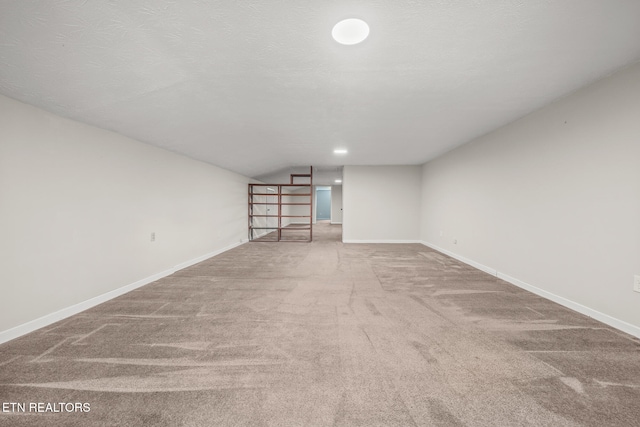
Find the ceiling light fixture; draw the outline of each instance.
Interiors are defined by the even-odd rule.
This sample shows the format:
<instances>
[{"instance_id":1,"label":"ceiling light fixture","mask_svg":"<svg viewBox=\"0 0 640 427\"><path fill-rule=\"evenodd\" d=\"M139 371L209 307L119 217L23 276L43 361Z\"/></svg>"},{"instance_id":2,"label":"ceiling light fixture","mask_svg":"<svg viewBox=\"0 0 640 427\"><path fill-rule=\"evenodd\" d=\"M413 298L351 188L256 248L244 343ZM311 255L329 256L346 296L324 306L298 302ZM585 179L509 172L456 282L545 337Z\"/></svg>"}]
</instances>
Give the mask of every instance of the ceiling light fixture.
<instances>
[{"instance_id":1,"label":"ceiling light fixture","mask_svg":"<svg viewBox=\"0 0 640 427\"><path fill-rule=\"evenodd\" d=\"M342 183L342 180L338 179L337 180L336 178L335 183Z\"/></svg>"},{"instance_id":2,"label":"ceiling light fixture","mask_svg":"<svg viewBox=\"0 0 640 427\"><path fill-rule=\"evenodd\" d=\"M334 152L334 154L347 154L348 151L345 149L335 149Z\"/></svg>"},{"instance_id":3,"label":"ceiling light fixture","mask_svg":"<svg viewBox=\"0 0 640 427\"><path fill-rule=\"evenodd\" d=\"M355 18L349 18L351 19L346 19L339 22L332 28L332 37L339 43L345 45L352 45L357 44L365 40L369 34L369 27L366 22Z\"/></svg>"}]
</instances>

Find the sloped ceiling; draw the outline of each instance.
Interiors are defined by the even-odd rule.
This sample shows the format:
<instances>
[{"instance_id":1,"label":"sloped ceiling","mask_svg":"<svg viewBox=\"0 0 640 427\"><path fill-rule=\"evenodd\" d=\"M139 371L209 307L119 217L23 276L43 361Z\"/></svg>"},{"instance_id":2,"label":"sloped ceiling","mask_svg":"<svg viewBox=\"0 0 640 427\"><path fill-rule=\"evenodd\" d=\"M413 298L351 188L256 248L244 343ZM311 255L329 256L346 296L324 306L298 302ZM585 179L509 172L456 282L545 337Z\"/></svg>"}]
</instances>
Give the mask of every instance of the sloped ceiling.
<instances>
[{"instance_id":1,"label":"sloped ceiling","mask_svg":"<svg viewBox=\"0 0 640 427\"><path fill-rule=\"evenodd\" d=\"M640 60L640 0L470 0L464 1L312 0L247 1L179 0L0 0L0 92L29 104L253 177L296 166L419 164L520 117L619 68ZM335 23L350 16L366 20L371 28L370 37L360 45L342 46L333 41L329 32ZM338 158L332 152L335 147L346 147L350 154Z\"/></svg>"}]
</instances>

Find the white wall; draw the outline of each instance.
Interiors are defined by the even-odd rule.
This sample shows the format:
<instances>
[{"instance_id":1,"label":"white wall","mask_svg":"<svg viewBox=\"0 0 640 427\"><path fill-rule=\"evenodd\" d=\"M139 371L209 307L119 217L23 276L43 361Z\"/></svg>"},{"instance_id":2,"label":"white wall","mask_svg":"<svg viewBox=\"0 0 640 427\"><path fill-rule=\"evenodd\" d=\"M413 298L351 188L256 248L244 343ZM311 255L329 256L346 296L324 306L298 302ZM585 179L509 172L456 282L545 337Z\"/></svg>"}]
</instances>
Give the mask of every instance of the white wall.
<instances>
[{"instance_id":1,"label":"white wall","mask_svg":"<svg viewBox=\"0 0 640 427\"><path fill-rule=\"evenodd\" d=\"M312 219L310 218L311 212L309 205L291 205L287 206L289 215L300 216L305 216L308 218L287 218L288 222L287 224L310 224ZM309 196L292 196L282 199L286 202L295 203L308 203L313 199ZM314 190L309 187L301 187L303 188L292 187L291 194L308 194ZM284 223L285 218L283 218Z\"/></svg>"},{"instance_id":2,"label":"white wall","mask_svg":"<svg viewBox=\"0 0 640 427\"><path fill-rule=\"evenodd\" d=\"M0 342L74 312L70 307L129 285L136 285L160 274L170 272L178 265L202 258L238 244L247 237L247 178L113 133L59 117L0 95L0 283L2 294L0 301ZM156 232L156 242L150 242L151 232Z\"/></svg>"},{"instance_id":3,"label":"white wall","mask_svg":"<svg viewBox=\"0 0 640 427\"><path fill-rule=\"evenodd\" d=\"M331 188L331 224L342 224L343 218L342 191L342 185L332 185Z\"/></svg>"},{"instance_id":4,"label":"white wall","mask_svg":"<svg viewBox=\"0 0 640 427\"><path fill-rule=\"evenodd\" d=\"M309 174L310 170L310 166L302 166L298 167L291 167L255 177L259 181L267 183L279 184L286 184L290 183L290 174ZM314 185L327 186L332 185L336 179L342 179L342 167L313 167L313 181ZM297 177L294 182L298 184L309 182L308 178Z\"/></svg>"},{"instance_id":5,"label":"white wall","mask_svg":"<svg viewBox=\"0 0 640 427\"><path fill-rule=\"evenodd\" d=\"M260 215L272 214L274 204L277 204L277 196L269 195L265 195L276 191L276 187L269 187L260 181L254 180L250 180L251 184L256 184L252 189L252 193L258 193L251 196L252 204L251 208L253 217L252 216L251 226L254 227L251 239L257 239L267 234L272 231L265 228L277 226L277 220L265 217ZM271 203L268 205L263 203Z\"/></svg>"},{"instance_id":6,"label":"white wall","mask_svg":"<svg viewBox=\"0 0 640 427\"><path fill-rule=\"evenodd\" d=\"M343 173L343 242L410 242L419 241L421 178L421 166L345 166Z\"/></svg>"},{"instance_id":7,"label":"white wall","mask_svg":"<svg viewBox=\"0 0 640 427\"><path fill-rule=\"evenodd\" d=\"M286 216L295 215L292 208L296 206L286 205L281 205L281 215ZM282 217L281 220L281 227L286 227L288 226L293 222L291 217ZM290 194L294 192L287 187L282 187L281 189L283 194ZM292 198L284 196L283 195L282 200L283 203L291 202Z\"/></svg>"},{"instance_id":8,"label":"white wall","mask_svg":"<svg viewBox=\"0 0 640 427\"><path fill-rule=\"evenodd\" d=\"M422 197L422 239L429 244L498 272L503 277L539 293L636 335L640 334L640 293L632 292L633 274L640 274L640 65L635 65L556 102L549 106L424 165Z\"/></svg>"}]
</instances>

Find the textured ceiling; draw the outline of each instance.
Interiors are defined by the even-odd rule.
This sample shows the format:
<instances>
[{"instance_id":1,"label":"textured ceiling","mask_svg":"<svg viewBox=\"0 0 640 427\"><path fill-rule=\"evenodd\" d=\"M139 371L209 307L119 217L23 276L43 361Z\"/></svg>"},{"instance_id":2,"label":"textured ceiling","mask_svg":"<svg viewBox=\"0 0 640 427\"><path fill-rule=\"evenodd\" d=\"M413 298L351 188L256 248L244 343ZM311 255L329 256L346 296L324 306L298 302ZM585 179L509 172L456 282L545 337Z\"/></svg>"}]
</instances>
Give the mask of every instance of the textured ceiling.
<instances>
[{"instance_id":1,"label":"textured ceiling","mask_svg":"<svg viewBox=\"0 0 640 427\"><path fill-rule=\"evenodd\" d=\"M338 0L221 1L205 0L0 0L0 92L29 104L253 177L300 165L338 166L344 164L419 164L540 107L623 66L640 60L640 0L504 0L360 1ZM358 46L342 46L331 40L330 31L334 23L351 16L366 20L371 28L370 38ZM349 148L349 155L337 158L332 152L335 147Z\"/></svg>"}]
</instances>

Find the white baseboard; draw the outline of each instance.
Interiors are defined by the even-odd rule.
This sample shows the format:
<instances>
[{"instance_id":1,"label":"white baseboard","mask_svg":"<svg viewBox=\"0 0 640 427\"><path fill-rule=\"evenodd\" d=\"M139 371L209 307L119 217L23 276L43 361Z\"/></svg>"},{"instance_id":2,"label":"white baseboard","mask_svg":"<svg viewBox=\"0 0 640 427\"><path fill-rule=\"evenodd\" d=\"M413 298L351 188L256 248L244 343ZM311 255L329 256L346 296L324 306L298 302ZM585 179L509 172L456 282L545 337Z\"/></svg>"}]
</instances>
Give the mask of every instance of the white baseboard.
<instances>
[{"instance_id":1,"label":"white baseboard","mask_svg":"<svg viewBox=\"0 0 640 427\"><path fill-rule=\"evenodd\" d=\"M479 263L439 247L423 240L422 244L471 266L495 276L502 280L566 307L599 321L612 327L634 336L640 338L640 327L634 325L600 312L591 308L527 283Z\"/></svg>"},{"instance_id":2,"label":"white baseboard","mask_svg":"<svg viewBox=\"0 0 640 427\"><path fill-rule=\"evenodd\" d=\"M115 298L188 267L220 254L243 244L249 240L244 239L237 243L179 264L172 268L155 274L132 283L79 303L73 305L4 331L0 332L0 344L14 339L86 310Z\"/></svg>"},{"instance_id":3,"label":"white baseboard","mask_svg":"<svg viewBox=\"0 0 640 427\"><path fill-rule=\"evenodd\" d=\"M439 247L428 242L420 242L424 245L449 256L471 266L494 276L497 276L498 274L497 270L488 267L484 265L467 258L461 256L445 249Z\"/></svg>"},{"instance_id":4,"label":"white baseboard","mask_svg":"<svg viewBox=\"0 0 640 427\"><path fill-rule=\"evenodd\" d=\"M361 244L359 243L370 244L386 243L395 244L411 244L418 243L418 244L422 243L421 241L417 240L363 240L347 239L343 239L343 243L356 243Z\"/></svg>"},{"instance_id":5,"label":"white baseboard","mask_svg":"<svg viewBox=\"0 0 640 427\"><path fill-rule=\"evenodd\" d=\"M580 313L588 316L605 324L634 336L640 338L640 327L631 324L598 311L568 299L539 288L502 273L498 272L497 277L514 285L550 300Z\"/></svg>"},{"instance_id":6,"label":"white baseboard","mask_svg":"<svg viewBox=\"0 0 640 427\"><path fill-rule=\"evenodd\" d=\"M248 242L248 239L243 239L238 242L223 248L206 254L188 261L179 264L174 267L172 272L168 274L172 274L175 272L191 266L208 259L218 255L232 249Z\"/></svg>"},{"instance_id":7,"label":"white baseboard","mask_svg":"<svg viewBox=\"0 0 640 427\"><path fill-rule=\"evenodd\" d=\"M342 222L337 222L331 221L330 224L335 225L342 225Z\"/></svg>"}]
</instances>

